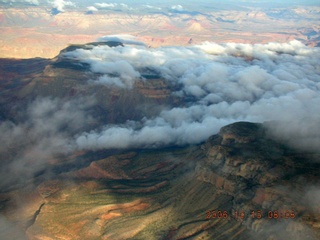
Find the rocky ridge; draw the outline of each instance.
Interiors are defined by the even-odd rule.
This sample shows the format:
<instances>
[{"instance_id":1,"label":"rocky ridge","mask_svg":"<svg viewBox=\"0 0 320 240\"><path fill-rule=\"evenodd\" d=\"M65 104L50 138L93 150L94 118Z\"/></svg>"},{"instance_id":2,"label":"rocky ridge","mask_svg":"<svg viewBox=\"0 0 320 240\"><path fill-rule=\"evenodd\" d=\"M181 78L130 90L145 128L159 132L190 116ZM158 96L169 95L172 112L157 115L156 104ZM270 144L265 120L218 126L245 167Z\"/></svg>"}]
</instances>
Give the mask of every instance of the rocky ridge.
<instances>
[{"instance_id":1,"label":"rocky ridge","mask_svg":"<svg viewBox=\"0 0 320 240\"><path fill-rule=\"evenodd\" d=\"M93 84L89 84L87 80L96 79L102 74L93 73L87 63L80 63L75 60L64 57L64 53L78 49L85 49L89 46L104 45L111 47L122 45L120 42L98 42L81 45L72 45L62 50L58 56L50 60L39 59L39 60L7 60L3 59L4 65L0 70L5 79L0 84L0 90L3 89L3 93L9 92L6 89L12 85L16 90L0 97L0 104L14 100L15 104L20 102L23 104L36 98L45 97L70 99L85 95L89 96L94 95L100 105L95 108L95 115L100 116L105 116L104 122L115 123L120 123L129 120L138 120L145 116L146 118L156 114L168 105L175 106L182 103L181 99L171 94L175 87L156 74L145 73L141 72L141 79L136 80L132 89L118 88L114 88L102 85ZM16 69L10 76L8 69L12 61L14 61L16 68L29 69L27 74ZM2 107L10 114L16 114L9 105L4 104ZM149 81L143 81L145 77Z\"/></svg>"},{"instance_id":2,"label":"rocky ridge","mask_svg":"<svg viewBox=\"0 0 320 240\"><path fill-rule=\"evenodd\" d=\"M8 215L14 221L18 221L23 226L34 217L30 203L38 203L38 211L33 223L26 230L28 239L55 239L57 235L64 239L149 239L246 239L250 238L269 239L318 239L320 235L319 216L305 202L303 188L305 184L316 184L320 182L316 171L311 170L320 168L318 163L308 160L305 156L269 138L263 125L254 123L238 122L222 128L218 134L213 136L204 143L198 146L170 149L136 151L111 156L93 162L88 166L78 170L61 173L52 180L41 183L32 193L32 197L17 211L13 211L12 200L4 204ZM7 199L23 195L20 191L6 194Z\"/></svg>"}]
</instances>

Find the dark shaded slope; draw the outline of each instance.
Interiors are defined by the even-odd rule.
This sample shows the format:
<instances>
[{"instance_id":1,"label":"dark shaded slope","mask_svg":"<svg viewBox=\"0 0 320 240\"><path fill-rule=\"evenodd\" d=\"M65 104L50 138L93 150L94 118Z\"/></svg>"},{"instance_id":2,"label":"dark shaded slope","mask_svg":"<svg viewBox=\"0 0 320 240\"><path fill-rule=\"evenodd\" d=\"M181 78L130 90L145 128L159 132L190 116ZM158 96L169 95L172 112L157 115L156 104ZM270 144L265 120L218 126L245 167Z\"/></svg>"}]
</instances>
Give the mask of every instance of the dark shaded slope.
<instances>
[{"instance_id":1,"label":"dark shaded slope","mask_svg":"<svg viewBox=\"0 0 320 240\"><path fill-rule=\"evenodd\" d=\"M141 69L141 79L137 79L132 89L118 88L90 83L90 80L98 78L101 74L91 72L89 64L80 62L75 59L69 59L62 54L78 49L86 49L95 46L102 46L106 45L110 47L124 46L118 42L99 42L82 45L72 45L66 48L55 58L51 60L40 59L16 60L2 60L3 64L1 68L3 72L0 88L1 93L0 100L3 116L0 117L14 120L20 110L31 104L35 99L39 98L64 99L65 101L78 98L87 97L93 97L97 100L92 109L92 113L96 119L106 123L122 123L128 120L139 120L144 117L151 117L157 115L162 109L183 104L182 99L171 94L175 87L163 79L157 74L147 69ZM148 78L148 81L144 81L143 78Z\"/></svg>"}]
</instances>

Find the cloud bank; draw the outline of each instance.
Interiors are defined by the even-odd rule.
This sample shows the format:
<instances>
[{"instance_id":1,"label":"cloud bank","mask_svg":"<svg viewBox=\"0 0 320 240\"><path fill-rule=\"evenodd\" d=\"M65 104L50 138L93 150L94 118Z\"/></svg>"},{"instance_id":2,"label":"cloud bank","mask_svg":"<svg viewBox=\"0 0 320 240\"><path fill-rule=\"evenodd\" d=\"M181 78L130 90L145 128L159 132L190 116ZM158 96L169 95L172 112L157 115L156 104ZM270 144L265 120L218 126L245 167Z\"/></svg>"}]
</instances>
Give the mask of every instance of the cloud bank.
<instances>
[{"instance_id":1,"label":"cloud bank","mask_svg":"<svg viewBox=\"0 0 320 240\"><path fill-rule=\"evenodd\" d=\"M78 132L83 131L85 126L90 123L92 119L86 110L94 103L94 99L87 98L69 100L61 99L43 98L39 98L30 103L20 117L21 119L14 122L9 120L0 122L0 129L1 133L0 140L3 143L0 147L0 159L3 159L0 163L0 188L2 189L12 184L18 184L32 176L37 172L45 169L50 161L54 160L57 157L74 152L75 146L72 136ZM4 173L11 172L11 177Z\"/></svg>"},{"instance_id":2,"label":"cloud bank","mask_svg":"<svg viewBox=\"0 0 320 240\"><path fill-rule=\"evenodd\" d=\"M312 150L319 148L320 132L316 129L320 122L320 112L317 110L320 102L320 70L319 66L320 58L320 52L318 48L310 48L297 41L292 41L288 43L248 44L238 44L234 43L218 44L209 42L190 47L165 47L154 49L147 48L143 46L126 46L122 47L94 46L88 50L80 49L64 54L68 58L73 58L89 64L92 72L103 74L97 79L93 79L93 83L132 89L136 81L143 79L143 71L150 68L157 73L170 84L180 89L171 94L183 98L186 106L163 110L159 115L152 118L117 126L107 124L104 127L77 135L76 142L80 149L93 149L139 147L155 147L167 145L179 145L199 143L216 133L222 125L241 120L258 122L271 121L278 121L268 125L278 138L287 140L290 144Z\"/></svg>"}]
</instances>

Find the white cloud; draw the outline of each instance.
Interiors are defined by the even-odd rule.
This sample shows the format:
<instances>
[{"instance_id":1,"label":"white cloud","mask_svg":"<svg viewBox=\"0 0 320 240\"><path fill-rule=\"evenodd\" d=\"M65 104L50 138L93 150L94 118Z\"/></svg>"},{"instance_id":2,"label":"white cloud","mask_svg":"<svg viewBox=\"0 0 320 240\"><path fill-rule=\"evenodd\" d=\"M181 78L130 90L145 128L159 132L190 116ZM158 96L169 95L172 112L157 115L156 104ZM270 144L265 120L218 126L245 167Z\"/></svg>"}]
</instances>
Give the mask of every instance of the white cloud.
<instances>
[{"instance_id":1,"label":"white cloud","mask_svg":"<svg viewBox=\"0 0 320 240\"><path fill-rule=\"evenodd\" d=\"M5 240L14 239L21 240L26 239L24 231L16 224L12 223L4 214L0 214L0 239Z\"/></svg>"},{"instance_id":2,"label":"white cloud","mask_svg":"<svg viewBox=\"0 0 320 240\"><path fill-rule=\"evenodd\" d=\"M112 8L119 7L124 8L128 10L132 10L134 8L129 7L127 4L121 3L95 3L94 5L99 8Z\"/></svg>"},{"instance_id":3,"label":"white cloud","mask_svg":"<svg viewBox=\"0 0 320 240\"><path fill-rule=\"evenodd\" d=\"M115 3L95 3L94 5L100 8L113 8L117 6L119 4Z\"/></svg>"},{"instance_id":4,"label":"white cloud","mask_svg":"<svg viewBox=\"0 0 320 240\"><path fill-rule=\"evenodd\" d=\"M81 148L96 148L156 146L162 145L198 143L205 140L211 135L217 133L218 129L225 124L240 120L257 121L285 121L284 126L275 123L269 128L276 130L277 136L288 140L291 145L299 145L313 150L320 144L320 132L314 129L319 125L320 114L318 110L320 99L319 69L320 53L319 48L310 48L297 41L282 44L276 43L250 45L230 43L224 44L206 43L191 47L166 47L151 49L141 46L128 46L120 47L97 46L87 50L78 50L66 54L67 57L71 57L90 64L92 72L106 74L94 81L105 85L131 88L134 82L138 80L144 69L153 69L171 84L179 86L179 90L173 94L189 100L188 106L162 111L159 116L141 121L127 126L105 126L103 131L97 130L81 134L77 137L77 142ZM117 144L113 141L118 130L119 132ZM122 70L115 71L120 65ZM313 126L303 128L302 125ZM299 136L298 140L292 136Z\"/></svg>"},{"instance_id":5,"label":"white cloud","mask_svg":"<svg viewBox=\"0 0 320 240\"><path fill-rule=\"evenodd\" d=\"M97 8L93 6L91 6L87 7L88 12L89 11L94 11L92 12L97 11L99 10Z\"/></svg>"},{"instance_id":6,"label":"white cloud","mask_svg":"<svg viewBox=\"0 0 320 240\"><path fill-rule=\"evenodd\" d=\"M114 85L120 87L125 87L132 88L133 84L136 79L140 77L140 75L128 62L121 60L113 62L100 61L102 62L95 62L91 64L91 68L93 72L105 74L119 76L117 77L109 77L105 75L106 76L100 77L97 81L97 83L101 83Z\"/></svg>"},{"instance_id":7,"label":"white cloud","mask_svg":"<svg viewBox=\"0 0 320 240\"><path fill-rule=\"evenodd\" d=\"M145 7L151 9L161 10L162 8L150 5L142 5Z\"/></svg>"},{"instance_id":8,"label":"white cloud","mask_svg":"<svg viewBox=\"0 0 320 240\"><path fill-rule=\"evenodd\" d=\"M11 185L27 179L37 172L43 170L47 167L49 161L55 157L63 155L74 151L75 146L71 137L79 131L83 131L84 128L92 119L86 111L95 101L90 98L68 100L45 98L39 98L27 105L23 114L23 120L13 122L8 120L0 122L0 129L1 133L0 140L3 143L0 147L0 156L8 156L4 160L0 161L0 187ZM6 172L16 173L9 177ZM3 162L8 160L7 164ZM16 175L20 176L17 179Z\"/></svg>"},{"instance_id":9,"label":"white cloud","mask_svg":"<svg viewBox=\"0 0 320 240\"><path fill-rule=\"evenodd\" d=\"M182 5L175 5L170 8L173 10L180 11L184 11L184 9Z\"/></svg>"},{"instance_id":10,"label":"white cloud","mask_svg":"<svg viewBox=\"0 0 320 240\"><path fill-rule=\"evenodd\" d=\"M50 0L50 4L51 3L54 9L55 7L58 11L63 12L64 12L64 8L67 6L75 6L75 4L74 3L70 1L60 0Z\"/></svg>"}]
</instances>

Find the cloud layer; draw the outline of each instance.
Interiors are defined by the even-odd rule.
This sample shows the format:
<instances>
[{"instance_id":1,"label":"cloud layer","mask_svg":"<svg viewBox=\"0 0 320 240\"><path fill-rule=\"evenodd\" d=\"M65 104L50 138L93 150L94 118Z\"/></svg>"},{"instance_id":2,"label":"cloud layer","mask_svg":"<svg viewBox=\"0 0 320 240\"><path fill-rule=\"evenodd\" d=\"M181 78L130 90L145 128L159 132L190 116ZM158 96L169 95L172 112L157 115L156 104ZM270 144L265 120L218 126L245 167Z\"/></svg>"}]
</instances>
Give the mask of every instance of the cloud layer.
<instances>
[{"instance_id":1,"label":"cloud layer","mask_svg":"<svg viewBox=\"0 0 320 240\"><path fill-rule=\"evenodd\" d=\"M27 179L37 172L45 169L48 163L56 157L73 152L75 148L74 142L71 137L78 132L83 131L84 127L92 121L92 118L88 115L87 110L94 102L92 98L72 99L74 100L44 98L38 98L29 104L27 108L20 117L21 119L14 122L7 120L0 123L0 129L1 133L0 140L2 143L0 147L0 159L3 159L0 163L0 189L13 183L19 184L23 179ZM11 172L11 177L4 173Z\"/></svg>"},{"instance_id":2,"label":"cloud layer","mask_svg":"<svg viewBox=\"0 0 320 240\"><path fill-rule=\"evenodd\" d=\"M100 130L95 130L77 135L76 142L80 148L90 149L139 147L150 147L176 144L180 145L198 143L205 140L211 135L217 133L220 127L228 123L242 120L263 122L273 120L283 122L283 125L273 122L270 126L279 138L288 140L292 145L313 149L319 146L320 133L315 126L319 126L320 112L317 110L320 102L320 70L319 66L320 58L320 52L318 48L310 48L297 41L292 41L288 43L251 44L238 44L234 43L220 44L208 42L193 47L167 47L152 49L141 46L128 46L111 48L107 46L94 46L88 50L80 49L64 54L68 58L73 58L89 64L93 72L103 74L97 79L92 79L94 83L123 88L132 88L136 81L141 81L145 69L151 69L171 84L180 88L173 94L182 98L187 104L183 107L164 110L158 116L125 125L117 126L106 125Z\"/></svg>"}]
</instances>

